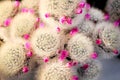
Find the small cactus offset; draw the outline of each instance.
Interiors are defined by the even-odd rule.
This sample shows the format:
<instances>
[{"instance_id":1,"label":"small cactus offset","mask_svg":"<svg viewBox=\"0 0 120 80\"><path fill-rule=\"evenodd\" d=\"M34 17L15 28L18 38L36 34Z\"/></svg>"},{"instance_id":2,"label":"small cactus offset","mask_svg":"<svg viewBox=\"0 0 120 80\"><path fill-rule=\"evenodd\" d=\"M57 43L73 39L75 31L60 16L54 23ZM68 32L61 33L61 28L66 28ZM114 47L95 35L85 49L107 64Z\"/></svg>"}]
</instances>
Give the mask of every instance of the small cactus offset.
<instances>
[{"instance_id":1,"label":"small cactus offset","mask_svg":"<svg viewBox=\"0 0 120 80\"><path fill-rule=\"evenodd\" d=\"M104 20L104 13L101 11L92 7L88 12L87 14L91 15L90 16L90 20L92 21L99 22Z\"/></svg>"},{"instance_id":2,"label":"small cactus offset","mask_svg":"<svg viewBox=\"0 0 120 80\"><path fill-rule=\"evenodd\" d=\"M68 42L68 48L69 54L71 58L72 59L77 61L82 62L89 58L94 51L94 48L91 40L82 34L77 34L71 38Z\"/></svg>"},{"instance_id":3,"label":"small cactus offset","mask_svg":"<svg viewBox=\"0 0 120 80\"><path fill-rule=\"evenodd\" d=\"M119 28L114 26L112 23L107 22L104 22L97 24L94 34L93 38L94 36L94 39L95 43L96 41L95 47L96 45L96 49L98 53L98 54L105 58L110 58L118 54L120 50L119 49L120 45L119 42L120 44L120 39L119 35L120 33Z\"/></svg>"},{"instance_id":4,"label":"small cactus offset","mask_svg":"<svg viewBox=\"0 0 120 80\"><path fill-rule=\"evenodd\" d=\"M119 10L115 9L116 13L113 18L112 12L110 12L110 7L109 8L107 14L99 9L92 6L85 0L15 0L0 0L0 80L98 80L101 74L102 68L102 64L99 59L110 59L116 56L120 53L120 27L119 29L120 24L119 15L115 16L116 14L120 14ZM117 3L113 1L113 2L114 4ZM115 0L115 1L120 2L116 0ZM109 7L109 0L108 2Z\"/></svg>"},{"instance_id":5,"label":"small cactus offset","mask_svg":"<svg viewBox=\"0 0 120 80\"><path fill-rule=\"evenodd\" d=\"M100 61L88 61L84 63L83 64L80 68L80 72L79 73L82 78L82 80L98 80L98 79L100 75L100 71L102 70L101 65L102 64L98 62Z\"/></svg>"}]
</instances>

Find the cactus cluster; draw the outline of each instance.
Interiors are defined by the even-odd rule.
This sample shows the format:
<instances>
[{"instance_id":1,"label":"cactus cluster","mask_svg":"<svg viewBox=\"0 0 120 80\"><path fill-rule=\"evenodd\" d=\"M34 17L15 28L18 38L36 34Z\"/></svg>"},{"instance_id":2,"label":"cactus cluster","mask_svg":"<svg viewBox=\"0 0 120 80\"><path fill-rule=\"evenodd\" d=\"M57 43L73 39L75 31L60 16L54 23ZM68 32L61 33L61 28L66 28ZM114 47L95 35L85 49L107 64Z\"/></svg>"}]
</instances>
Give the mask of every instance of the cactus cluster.
<instances>
[{"instance_id":1,"label":"cactus cluster","mask_svg":"<svg viewBox=\"0 0 120 80\"><path fill-rule=\"evenodd\" d=\"M31 80L98 80L99 76L102 69L102 66L97 57L104 59L109 59L119 54L120 50L120 38L119 34L120 34L119 24L120 24L119 20L115 21L111 20L112 16L108 16L102 11L96 8L92 7L84 0L23 0L19 1L9 0L0 0L0 79L5 80L30 80L30 76L32 76Z\"/></svg>"}]
</instances>

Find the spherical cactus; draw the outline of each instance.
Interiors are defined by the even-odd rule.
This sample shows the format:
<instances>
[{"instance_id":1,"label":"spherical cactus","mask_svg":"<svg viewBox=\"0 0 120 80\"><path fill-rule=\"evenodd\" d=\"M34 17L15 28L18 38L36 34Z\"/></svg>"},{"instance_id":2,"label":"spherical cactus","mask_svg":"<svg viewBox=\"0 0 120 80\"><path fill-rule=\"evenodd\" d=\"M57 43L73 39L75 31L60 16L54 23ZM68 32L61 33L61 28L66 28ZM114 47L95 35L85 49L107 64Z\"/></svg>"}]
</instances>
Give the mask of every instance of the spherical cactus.
<instances>
[{"instance_id":1,"label":"spherical cactus","mask_svg":"<svg viewBox=\"0 0 120 80\"><path fill-rule=\"evenodd\" d=\"M94 32L95 24L91 21L85 20L87 21L85 21L77 27L80 29L80 33L81 32L88 36L92 36L93 30Z\"/></svg>"},{"instance_id":2,"label":"spherical cactus","mask_svg":"<svg viewBox=\"0 0 120 80\"><path fill-rule=\"evenodd\" d=\"M101 63L100 63L97 61L89 61L86 63L84 63L80 69L81 69L81 71L79 70L81 78L81 80L97 80L99 78L101 71Z\"/></svg>"},{"instance_id":3,"label":"spherical cactus","mask_svg":"<svg viewBox=\"0 0 120 80\"><path fill-rule=\"evenodd\" d=\"M118 27L115 27L112 23L106 22L104 22L99 24L95 27L97 27L94 33L94 36L93 37L96 44L96 50L98 51L99 55L100 55L106 58L110 58L114 56L116 55L114 54L118 54L120 50L119 51L120 43L120 37L119 36L120 32Z\"/></svg>"},{"instance_id":4,"label":"spherical cactus","mask_svg":"<svg viewBox=\"0 0 120 80\"><path fill-rule=\"evenodd\" d=\"M24 66L24 62L26 58L25 57L25 52L23 46L19 44L15 44L11 43L7 42L9 43L6 43L1 47L0 60L1 58L0 63L0 71L4 74L10 76L16 74L18 72L19 72L20 69Z\"/></svg>"},{"instance_id":5,"label":"spherical cactus","mask_svg":"<svg viewBox=\"0 0 120 80\"><path fill-rule=\"evenodd\" d=\"M118 20L120 17L119 12L120 14L120 7L119 9L120 4L120 0L108 0L107 3L107 5L105 9L109 14L110 16L110 20L113 21Z\"/></svg>"},{"instance_id":6,"label":"spherical cactus","mask_svg":"<svg viewBox=\"0 0 120 80\"><path fill-rule=\"evenodd\" d=\"M14 8L14 3L10 1L1 1L0 4L0 25L2 25L6 19L14 14L13 12Z\"/></svg>"},{"instance_id":7,"label":"spherical cactus","mask_svg":"<svg viewBox=\"0 0 120 80\"><path fill-rule=\"evenodd\" d=\"M54 53L55 55L56 50L59 49L60 45L60 36L55 29L52 29L48 27L43 27L45 28L40 28L34 32L31 38L31 44L33 49L36 55L37 54L39 56L44 57L48 57L53 55Z\"/></svg>"},{"instance_id":8,"label":"spherical cactus","mask_svg":"<svg viewBox=\"0 0 120 80\"><path fill-rule=\"evenodd\" d=\"M82 34L77 34L71 38L68 43L68 48L67 48L69 52L69 56L72 57L70 58L77 61L82 62L89 58L92 53L94 52L94 48L91 40L87 37Z\"/></svg>"},{"instance_id":9,"label":"spherical cactus","mask_svg":"<svg viewBox=\"0 0 120 80\"><path fill-rule=\"evenodd\" d=\"M34 12L38 15L39 2L40 0L36 0L36 1L32 0L29 2L29 0L22 0L22 2L21 2L21 7L20 8L21 8L21 11L22 9L26 8ZM29 3L28 2L29 2Z\"/></svg>"},{"instance_id":10,"label":"spherical cactus","mask_svg":"<svg viewBox=\"0 0 120 80\"><path fill-rule=\"evenodd\" d=\"M57 62L53 62L49 64L47 64L38 68L36 77L37 79L38 80L79 80L77 70L75 70L71 68L67 67L65 63Z\"/></svg>"},{"instance_id":11,"label":"spherical cactus","mask_svg":"<svg viewBox=\"0 0 120 80\"><path fill-rule=\"evenodd\" d=\"M104 20L104 13L100 10L95 8L91 8L88 12L89 16L90 14L90 19L91 21L100 22Z\"/></svg>"},{"instance_id":12,"label":"spherical cactus","mask_svg":"<svg viewBox=\"0 0 120 80\"><path fill-rule=\"evenodd\" d=\"M0 72L3 77L7 78L17 75L21 75L23 73L28 71L27 68L28 67L24 67L30 64L29 63L29 59L27 59L26 55L27 51L24 46L25 43L24 40L20 39L16 39L18 40L13 42L11 41L7 42L2 45L0 51Z\"/></svg>"},{"instance_id":13,"label":"spherical cactus","mask_svg":"<svg viewBox=\"0 0 120 80\"><path fill-rule=\"evenodd\" d=\"M36 18L33 14L29 13L21 13L17 15L16 15L13 20L10 27L11 27L11 36L17 37L15 36L19 37L17 36L23 36L23 35L31 33L35 28L34 25L36 21Z\"/></svg>"},{"instance_id":14,"label":"spherical cactus","mask_svg":"<svg viewBox=\"0 0 120 80\"><path fill-rule=\"evenodd\" d=\"M84 18L85 12L84 5L85 7L85 0L84 2L81 0L63 0L65 1L57 0L50 0L52 1L46 0L41 0L39 6L40 9L39 10L40 16L44 22L45 22L50 25L55 26L59 26L63 28L63 29L68 28L70 28L76 26L80 23L81 23ZM82 6L80 5L82 2Z\"/></svg>"}]
</instances>

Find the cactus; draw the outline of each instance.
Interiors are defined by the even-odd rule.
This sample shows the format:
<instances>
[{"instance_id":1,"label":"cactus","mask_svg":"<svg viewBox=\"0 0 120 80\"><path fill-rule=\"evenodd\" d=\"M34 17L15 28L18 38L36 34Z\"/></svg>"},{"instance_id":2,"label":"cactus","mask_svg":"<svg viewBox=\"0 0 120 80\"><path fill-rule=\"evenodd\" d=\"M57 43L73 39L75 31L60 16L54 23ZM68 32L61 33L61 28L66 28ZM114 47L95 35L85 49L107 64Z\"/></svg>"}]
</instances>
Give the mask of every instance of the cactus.
<instances>
[{"instance_id":1,"label":"cactus","mask_svg":"<svg viewBox=\"0 0 120 80\"><path fill-rule=\"evenodd\" d=\"M14 3L10 1L4 1L0 2L0 25L2 25L6 19L12 16L13 14L14 16L13 10L14 12Z\"/></svg>"},{"instance_id":2,"label":"cactus","mask_svg":"<svg viewBox=\"0 0 120 80\"><path fill-rule=\"evenodd\" d=\"M0 55L0 60L1 58L0 63L0 71L3 75L8 76L8 77L16 74L19 73L20 69L21 70L25 63L26 59L25 55L25 51L24 47L22 43L17 43L19 42L16 43L15 41L14 45L12 42L7 42L1 46Z\"/></svg>"},{"instance_id":3,"label":"cactus","mask_svg":"<svg viewBox=\"0 0 120 80\"><path fill-rule=\"evenodd\" d=\"M71 58L71 59L81 62L85 61L86 59L90 57L90 55L94 52L94 48L91 40L87 37L82 34L77 34L71 38L68 43L68 48L69 54Z\"/></svg>"},{"instance_id":4,"label":"cactus","mask_svg":"<svg viewBox=\"0 0 120 80\"><path fill-rule=\"evenodd\" d=\"M88 62L86 62L86 63L84 62L84 65L80 69L79 71L80 71L81 80L98 80L99 76L100 76L100 72L102 68L101 68L101 63L99 61L88 61ZM81 72L82 70L83 72ZM88 67L87 66L88 66ZM81 71L80 71L81 70Z\"/></svg>"},{"instance_id":5,"label":"cactus","mask_svg":"<svg viewBox=\"0 0 120 80\"><path fill-rule=\"evenodd\" d=\"M16 80L16 79L18 80L22 78L26 78L25 77L30 75L31 73L32 75L32 71L30 70L34 70L34 68L36 64L35 59L33 58L28 57L27 54L28 50L26 50L25 45L25 40L24 40L20 38L15 39L17 40L10 41L10 40L6 42L1 46L0 51L0 73L3 79L8 80ZM24 73L29 72L26 74Z\"/></svg>"},{"instance_id":6,"label":"cactus","mask_svg":"<svg viewBox=\"0 0 120 80\"><path fill-rule=\"evenodd\" d=\"M91 8L88 12L89 15L90 13L90 20L93 21L100 22L104 20L104 13L100 10L95 8Z\"/></svg>"},{"instance_id":7,"label":"cactus","mask_svg":"<svg viewBox=\"0 0 120 80\"><path fill-rule=\"evenodd\" d=\"M91 37L93 33L95 26L95 24L91 21L85 20L82 24L77 27L81 30L79 31L83 33L87 36L90 36Z\"/></svg>"},{"instance_id":8,"label":"cactus","mask_svg":"<svg viewBox=\"0 0 120 80\"><path fill-rule=\"evenodd\" d=\"M36 78L38 78L35 80L57 80L55 79L60 80L75 80L71 78L74 76L76 76L77 79L77 73L78 75L77 71L74 70L74 69L67 67L65 62L62 63L57 61L55 62L51 62L43 66L38 68L37 74Z\"/></svg>"},{"instance_id":9,"label":"cactus","mask_svg":"<svg viewBox=\"0 0 120 80\"><path fill-rule=\"evenodd\" d=\"M118 0L108 0L107 2L106 9L105 7L106 12L110 15L110 21L112 21L112 22L119 19L120 17L120 10L119 5L120 7L120 1Z\"/></svg>"},{"instance_id":10,"label":"cactus","mask_svg":"<svg viewBox=\"0 0 120 80\"><path fill-rule=\"evenodd\" d=\"M40 14L38 12L39 5L38 7L39 3L40 0L35 0L37 1L31 0L32 1L26 0L22 0L20 8L22 11L23 8L27 8L28 9L33 10L33 13L34 11L36 15ZM29 2L29 3L28 4L28 2Z\"/></svg>"},{"instance_id":11,"label":"cactus","mask_svg":"<svg viewBox=\"0 0 120 80\"><path fill-rule=\"evenodd\" d=\"M69 28L76 26L80 23L81 23L84 18L85 12L86 12L84 8L83 8L81 13L80 14L76 14L75 11L78 6L79 3L83 1L79 0L63 0L65 1L58 0L54 0L50 1L46 0L40 0L40 11L39 9L40 16L44 22L50 25L55 26L59 26L64 29ZM67 24L68 23L67 25L64 20L64 19L66 16L68 20ZM46 12L49 16L50 14L50 17L46 19L45 16ZM61 19L63 19L63 23L62 24Z\"/></svg>"},{"instance_id":12,"label":"cactus","mask_svg":"<svg viewBox=\"0 0 120 80\"><path fill-rule=\"evenodd\" d=\"M40 56L43 57L47 56L48 57L53 55L54 53L55 55L56 50L59 49L60 45L60 36L55 29L50 29L52 28L44 27L46 28L41 28L37 30L33 33L33 35L31 39L31 44L33 48L35 53Z\"/></svg>"},{"instance_id":13,"label":"cactus","mask_svg":"<svg viewBox=\"0 0 120 80\"><path fill-rule=\"evenodd\" d=\"M0 57L0 79L5 80L62 80L97 80L100 74L101 69L102 71L101 64L95 59L98 57L106 57L110 58L118 54L120 50L120 35L119 37L120 31L118 27L120 23L118 19L115 23L111 23L112 19L113 17L110 12L110 16L100 10L90 6L85 0L31 0L30 2L27 0L21 0L17 1L11 0L0 0ZM119 15L113 19L116 20ZM110 21L109 18L110 17Z\"/></svg>"},{"instance_id":14,"label":"cactus","mask_svg":"<svg viewBox=\"0 0 120 80\"><path fill-rule=\"evenodd\" d=\"M36 21L36 18L33 14L29 13L21 13L17 15L16 15L12 21L11 24L10 28L11 30L11 36L17 37L21 36L21 37L25 34L29 34L35 29L34 25Z\"/></svg>"},{"instance_id":15,"label":"cactus","mask_svg":"<svg viewBox=\"0 0 120 80\"><path fill-rule=\"evenodd\" d=\"M119 50L119 45L120 47L119 42L120 44L120 38L118 37L120 32L118 27L115 27L112 23L106 22L104 22L99 24L95 27L97 27L94 33L94 36L93 36L96 42L97 39L101 39L101 44L98 45L97 43L96 47L97 49L96 50L98 51L99 55L100 55L106 58L110 58L116 55L113 54L118 54Z\"/></svg>"}]
</instances>

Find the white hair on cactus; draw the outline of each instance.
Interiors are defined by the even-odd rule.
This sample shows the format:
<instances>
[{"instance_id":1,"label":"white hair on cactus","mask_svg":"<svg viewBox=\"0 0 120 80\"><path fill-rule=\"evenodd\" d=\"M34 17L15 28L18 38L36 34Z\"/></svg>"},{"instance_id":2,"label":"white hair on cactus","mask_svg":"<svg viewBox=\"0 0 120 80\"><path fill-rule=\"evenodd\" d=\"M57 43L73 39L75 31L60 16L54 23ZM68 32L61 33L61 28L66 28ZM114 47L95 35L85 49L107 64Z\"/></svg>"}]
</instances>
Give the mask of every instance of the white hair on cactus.
<instances>
[{"instance_id":1,"label":"white hair on cactus","mask_svg":"<svg viewBox=\"0 0 120 80\"><path fill-rule=\"evenodd\" d=\"M95 44L96 49L99 54L100 55L104 58L112 58L114 55L115 57L114 50L118 50L118 53L120 51L119 46L120 48L120 39L119 35L120 33L119 28L114 26L112 23L107 22L103 22L98 24L97 23L96 29L95 29L93 37L94 41L98 40L96 39L101 39L102 43L99 45Z\"/></svg>"},{"instance_id":2,"label":"white hair on cactus","mask_svg":"<svg viewBox=\"0 0 120 80\"><path fill-rule=\"evenodd\" d=\"M36 76L37 80L72 80L73 75L74 76L78 76L77 70L75 70L71 68L67 67L65 63L63 63L56 61L58 62L53 62L49 64L47 64L38 68L37 75Z\"/></svg>"},{"instance_id":3,"label":"white hair on cactus","mask_svg":"<svg viewBox=\"0 0 120 80\"><path fill-rule=\"evenodd\" d=\"M22 0L20 8L22 9L23 8L33 9L35 12L36 13L38 14L39 2L41 0L34 0L36 1L32 0L30 1L28 0Z\"/></svg>"},{"instance_id":4,"label":"white hair on cactus","mask_svg":"<svg viewBox=\"0 0 120 80\"><path fill-rule=\"evenodd\" d=\"M92 7L88 12L89 15L90 13L90 20L100 22L104 20L104 13L100 10L96 8L94 8Z\"/></svg>"},{"instance_id":5,"label":"white hair on cactus","mask_svg":"<svg viewBox=\"0 0 120 80\"><path fill-rule=\"evenodd\" d=\"M12 42L10 41L5 43L1 46L0 53L0 71L2 75L8 77L13 76L19 73L19 72L22 68L23 67L24 67L26 59L26 53L25 55L26 52L24 46L24 41L20 40L21 41L17 40L19 42Z\"/></svg>"},{"instance_id":6,"label":"white hair on cactus","mask_svg":"<svg viewBox=\"0 0 120 80\"><path fill-rule=\"evenodd\" d=\"M60 46L60 36L55 29L48 27L43 27L45 28L40 28L34 32L31 38L31 44L36 55L37 54L39 56L43 57L48 56L48 57L54 54L55 54L55 52Z\"/></svg>"},{"instance_id":7,"label":"white hair on cactus","mask_svg":"<svg viewBox=\"0 0 120 80\"><path fill-rule=\"evenodd\" d=\"M89 38L82 34L77 34L71 38L68 43L68 47L69 55L71 58L72 59L77 61L82 62L89 58L92 53L94 52L94 48L92 42Z\"/></svg>"},{"instance_id":8,"label":"white hair on cactus","mask_svg":"<svg viewBox=\"0 0 120 80\"><path fill-rule=\"evenodd\" d=\"M50 0L52 1L46 0L40 0L39 9L39 13L41 14L39 14L43 21L50 25L54 26L52 27L57 26L59 26L64 29L68 29L72 27L76 26L81 23L82 23L82 22L84 18L84 16L86 12L84 8L83 9L82 14L76 14L75 11L77 7L78 3L82 0L63 0L65 1L57 0ZM66 16L71 18L72 20L72 24L68 25L70 24L61 24L59 21L61 17L64 17L62 16ZM50 17L46 19L45 16L46 13L49 13L50 15Z\"/></svg>"},{"instance_id":9,"label":"white hair on cactus","mask_svg":"<svg viewBox=\"0 0 120 80\"><path fill-rule=\"evenodd\" d=\"M120 4L120 0L107 0L107 4L105 10L109 13L110 17L110 20L113 21L118 20L120 17L120 7L119 9Z\"/></svg>"},{"instance_id":10,"label":"white hair on cactus","mask_svg":"<svg viewBox=\"0 0 120 80\"><path fill-rule=\"evenodd\" d=\"M24 34L28 34L32 32L34 29L35 28L34 25L36 21L36 17L32 14L28 13L21 13L17 15L16 15L11 23L11 27L10 25L11 29L10 27L11 31L11 35L12 37L15 36L15 37L18 36L23 36Z\"/></svg>"},{"instance_id":11,"label":"white hair on cactus","mask_svg":"<svg viewBox=\"0 0 120 80\"><path fill-rule=\"evenodd\" d=\"M87 21L85 21L77 27L80 29L80 33L81 32L88 36L91 36L94 30L95 26L95 24L91 21L85 20Z\"/></svg>"},{"instance_id":12,"label":"white hair on cactus","mask_svg":"<svg viewBox=\"0 0 120 80\"><path fill-rule=\"evenodd\" d=\"M0 4L0 24L4 24L3 23L7 18L11 16L14 8L14 6L13 2L9 1L5 0L7 1L1 1Z\"/></svg>"},{"instance_id":13,"label":"white hair on cactus","mask_svg":"<svg viewBox=\"0 0 120 80\"><path fill-rule=\"evenodd\" d=\"M82 71L84 72L80 74L82 80L98 80L99 77L102 69L101 67L101 63L98 61L94 61L96 60L85 63L85 65L88 65L88 68Z\"/></svg>"}]
</instances>

